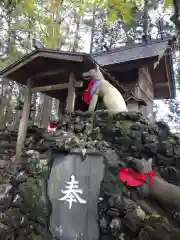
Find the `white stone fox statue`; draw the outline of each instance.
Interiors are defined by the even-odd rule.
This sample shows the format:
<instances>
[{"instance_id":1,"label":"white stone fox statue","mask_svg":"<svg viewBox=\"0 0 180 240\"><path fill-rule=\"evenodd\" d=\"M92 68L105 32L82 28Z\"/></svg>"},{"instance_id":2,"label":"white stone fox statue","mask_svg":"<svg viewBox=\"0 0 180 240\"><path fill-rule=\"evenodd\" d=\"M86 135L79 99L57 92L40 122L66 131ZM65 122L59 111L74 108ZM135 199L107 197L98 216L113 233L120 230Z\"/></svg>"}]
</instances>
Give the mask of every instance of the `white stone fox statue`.
<instances>
[{"instance_id":1,"label":"white stone fox statue","mask_svg":"<svg viewBox=\"0 0 180 240\"><path fill-rule=\"evenodd\" d=\"M77 111L77 114L82 115L90 115L94 112L98 99L99 96L103 98L103 101L105 106L110 113L115 114L121 112L126 112L128 111L126 105L126 104L120 92L106 80L104 78L98 66L97 65L96 69L92 69L89 71L82 74L83 78L87 80L91 80L91 84L90 95L89 100L90 98L89 106L88 110L84 112L80 111Z\"/></svg>"}]
</instances>

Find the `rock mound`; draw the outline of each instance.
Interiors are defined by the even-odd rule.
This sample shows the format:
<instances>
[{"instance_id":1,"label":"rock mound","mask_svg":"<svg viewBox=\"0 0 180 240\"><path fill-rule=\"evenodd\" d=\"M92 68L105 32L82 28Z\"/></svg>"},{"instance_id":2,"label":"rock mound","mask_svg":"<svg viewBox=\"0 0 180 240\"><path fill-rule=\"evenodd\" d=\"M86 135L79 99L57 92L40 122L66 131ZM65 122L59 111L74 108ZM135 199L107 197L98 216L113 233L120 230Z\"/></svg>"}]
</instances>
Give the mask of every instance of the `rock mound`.
<instances>
[{"instance_id":1,"label":"rock mound","mask_svg":"<svg viewBox=\"0 0 180 240\"><path fill-rule=\"evenodd\" d=\"M0 137L2 153L0 161L4 161L1 168L2 176L0 180L0 237L5 240L10 239L53 239L48 230L49 218L51 211L51 204L48 199L47 192L47 182L51 168L51 163L48 158L48 153L53 150L69 154L74 151L79 151L82 155L97 152L104 155L107 161L107 166L102 183L100 195L101 201L97 202L97 206L99 211L99 219L100 239L137 239L141 240L150 239L155 239L153 234L157 235L166 234L172 235L173 239L179 239L179 233L174 229L172 234L169 229L178 226L178 216L173 209L166 210L162 208L153 200L147 201L139 200L133 197L131 191L124 186L120 181L118 177L119 170L123 167L127 167L131 158L144 159L153 158L153 166L165 180L173 184L180 185L180 139L171 133L168 126L164 122L151 123L139 113L122 113L115 115L110 115L105 111L97 111L92 118L85 118L72 115L65 115L61 123L58 124L57 132L49 133L38 129L28 132L32 132L27 137L24 151L25 153L23 162L14 166L6 163L14 153L15 141L17 137L17 133L1 132ZM150 216L151 209L159 212L159 216ZM172 219L174 216L174 222L168 223L167 218ZM2 144L6 144L3 149Z\"/></svg>"}]
</instances>

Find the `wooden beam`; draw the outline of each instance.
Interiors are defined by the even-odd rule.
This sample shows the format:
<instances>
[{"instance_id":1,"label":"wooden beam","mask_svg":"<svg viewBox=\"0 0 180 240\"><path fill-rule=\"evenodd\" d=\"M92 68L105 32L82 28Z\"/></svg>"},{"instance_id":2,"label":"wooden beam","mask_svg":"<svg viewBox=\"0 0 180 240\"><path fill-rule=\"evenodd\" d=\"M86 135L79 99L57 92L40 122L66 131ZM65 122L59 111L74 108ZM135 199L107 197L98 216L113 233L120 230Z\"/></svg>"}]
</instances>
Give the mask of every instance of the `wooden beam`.
<instances>
[{"instance_id":1,"label":"wooden beam","mask_svg":"<svg viewBox=\"0 0 180 240\"><path fill-rule=\"evenodd\" d=\"M47 86L37 87L32 88L32 93L37 92L43 92L50 91L59 90L68 89L69 85L69 83L62 83L64 84L59 84ZM75 83L75 87L81 87L83 86L83 82L81 81L79 81Z\"/></svg>"},{"instance_id":2,"label":"wooden beam","mask_svg":"<svg viewBox=\"0 0 180 240\"><path fill-rule=\"evenodd\" d=\"M102 67L106 69L113 74L113 72L117 72L118 73L124 71L132 70L138 68L143 66L141 65L147 65L145 66L153 65L154 61L155 61L159 58L155 57L151 57L153 58L144 59L140 59L132 61L120 63L118 63L102 66Z\"/></svg>"},{"instance_id":3,"label":"wooden beam","mask_svg":"<svg viewBox=\"0 0 180 240\"><path fill-rule=\"evenodd\" d=\"M168 68L167 57L169 53L168 52L165 56L165 64L166 74L168 82L167 84L169 92L169 98L172 99L172 91L170 90L172 90L170 82L170 76Z\"/></svg>"},{"instance_id":4,"label":"wooden beam","mask_svg":"<svg viewBox=\"0 0 180 240\"><path fill-rule=\"evenodd\" d=\"M158 83L154 83L154 86L157 87L168 87L168 83L166 82L160 82Z\"/></svg>"},{"instance_id":5,"label":"wooden beam","mask_svg":"<svg viewBox=\"0 0 180 240\"><path fill-rule=\"evenodd\" d=\"M39 78L44 77L55 75L62 73L66 72L65 71L65 69L53 69L55 70L50 70L46 72L42 72L31 76L31 79L35 79Z\"/></svg>"},{"instance_id":6,"label":"wooden beam","mask_svg":"<svg viewBox=\"0 0 180 240\"><path fill-rule=\"evenodd\" d=\"M159 64L159 60L157 61L153 64L153 68L155 71L156 68Z\"/></svg>"},{"instance_id":7,"label":"wooden beam","mask_svg":"<svg viewBox=\"0 0 180 240\"><path fill-rule=\"evenodd\" d=\"M143 75L146 80L148 80L148 81L152 87L153 85L153 84L150 72L148 67L146 66L142 66L144 67L139 68L139 72Z\"/></svg>"},{"instance_id":8,"label":"wooden beam","mask_svg":"<svg viewBox=\"0 0 180 240\"><path fill-rule=\"evenodd\" d=\"M67 112L72 113L74 111L75 99L75 86L76 82L74 73L72 72L71 71L69 79L68 94L67 101L66 110Z\"/></svg>"},{"instance_id":9,"label":"wooden beam","mask_svg":"<svg viewBox=\"0 0 180 240\"><path fill-rule=\"evenodd\" d=\"M40 54L39 52L39 56L50 58L64 60L68 61L81 62L83 61L84 57L83 52L82 54L78 54L74 53L74 55L71 51L71 53L65 52L59 52L61 51L57 52L59 51L52 52L48 50L46 51L47 50L43 50Z\"/></svg>"},{"instance_id":10,"label":"wooden beam","mask_svg":"<svg viewBox=\"0 0 180 240\"><path fill-rule=\"evenodd\" d=\"M21 156L23 147L24 147L24 143L27 133L28 123L30 111L31 103L31 99L32 95L31 90L31 79L29 79L27 85L26 89L25 90L25 99L24 103L22 116L19 127L18 136L16 146L16 153L15 160L16 162L20 161Z\"/></svg>"}]
</instances>

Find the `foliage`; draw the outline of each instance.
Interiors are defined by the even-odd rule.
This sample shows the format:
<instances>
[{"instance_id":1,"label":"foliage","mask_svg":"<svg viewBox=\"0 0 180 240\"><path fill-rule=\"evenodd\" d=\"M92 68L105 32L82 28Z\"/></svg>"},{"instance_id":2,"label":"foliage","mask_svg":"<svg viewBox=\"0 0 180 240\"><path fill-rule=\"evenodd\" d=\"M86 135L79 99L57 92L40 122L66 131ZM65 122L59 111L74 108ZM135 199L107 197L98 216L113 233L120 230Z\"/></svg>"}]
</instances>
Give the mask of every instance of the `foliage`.
<instances>
[{"instance_id":1,"label":"foliage","mask_svg":"<svg viewBox=\"0 0 180 240\"><path fill-rule=\"evenodd\" d=\"M165 0L165 7L167 8L172 7L173 3L173 1L171 0Z\"/></svg>"},{"instance_id":2,"label":"foliage","mask_svg":"<svg viewBox=\"0 0 180 240\"><path fill-rule=\"evenodd\" d=\"M109 23L108 16L105 10L98 6L95 13L95 18L93 42L93 51L106 51L115 48L122 47L128 44L138 44L146 41L155 39L159 39L172 36L172 35L176 34L174 25L169 19L170 11L166 11L159 2L155 0L153 4L148 2L148 4L143 6L137 5L140 7L132 9L131 20L130 22L124 21L121 15L119 15L118 19L110 24ZM154 17L155 13L158 17Z\"/></svg>"}]
</instances>

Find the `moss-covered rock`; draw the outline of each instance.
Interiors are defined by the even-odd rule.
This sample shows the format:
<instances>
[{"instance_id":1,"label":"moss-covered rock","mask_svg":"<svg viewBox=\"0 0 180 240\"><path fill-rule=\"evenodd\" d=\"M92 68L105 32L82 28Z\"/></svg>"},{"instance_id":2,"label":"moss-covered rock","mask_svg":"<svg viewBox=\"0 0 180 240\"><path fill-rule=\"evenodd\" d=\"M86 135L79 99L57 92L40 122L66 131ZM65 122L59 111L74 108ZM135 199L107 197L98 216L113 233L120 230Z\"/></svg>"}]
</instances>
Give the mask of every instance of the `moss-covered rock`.
<instances>
[{"instance_id":1,"label":"moss-covered rock","mask_svg":"<svg viewBox=\"0 0 180 240\"><path fill-rule=\"evenodd\" d=\"M10 181L11 184L6 184L0 185L1 189L2 201L6 199L6 203L7 207L3 209L5 210L0 214L0 235L2 239L43 239L52 239L52 238L48 230L48 222L50 213L50 209L46 193L46 181L47 181L50 168L49 168L47 159L44 160L44 164L41 164L38 153L34 151L29 152L28 152L21 163L16 166L12 166L9 170L8 179L5 181Z\"/></svg>"}]
</instances>

